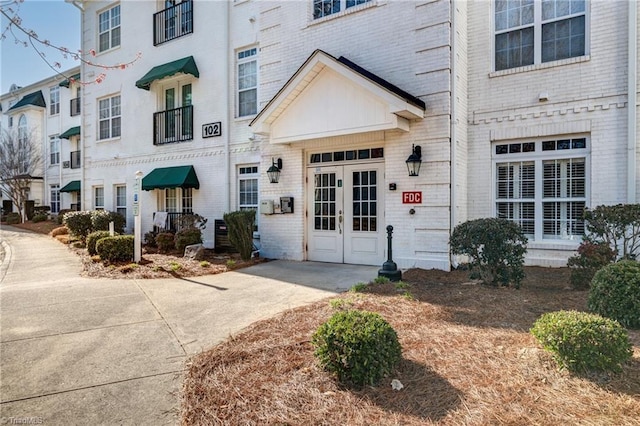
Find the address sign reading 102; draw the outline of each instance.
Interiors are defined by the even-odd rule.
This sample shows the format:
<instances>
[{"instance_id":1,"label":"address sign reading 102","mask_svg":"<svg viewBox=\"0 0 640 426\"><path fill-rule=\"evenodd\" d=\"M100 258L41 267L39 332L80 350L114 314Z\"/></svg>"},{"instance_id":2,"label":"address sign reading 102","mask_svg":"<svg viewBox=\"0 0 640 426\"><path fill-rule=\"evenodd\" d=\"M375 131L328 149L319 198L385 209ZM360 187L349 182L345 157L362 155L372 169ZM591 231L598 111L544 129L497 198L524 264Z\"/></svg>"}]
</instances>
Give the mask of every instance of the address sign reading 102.
<instances>
[{"instance_id":1,"label":"address sign reading 102","mask_svg":"<svg viewBox=\"0 0 640 426\"><path fill-rule=\"evenodd\" d=\"M212 122L214 123L203 124L202 127L202 137L205 138L213 137L222 135L222 129L221 122Z\"/></svg>"}]
</instances>

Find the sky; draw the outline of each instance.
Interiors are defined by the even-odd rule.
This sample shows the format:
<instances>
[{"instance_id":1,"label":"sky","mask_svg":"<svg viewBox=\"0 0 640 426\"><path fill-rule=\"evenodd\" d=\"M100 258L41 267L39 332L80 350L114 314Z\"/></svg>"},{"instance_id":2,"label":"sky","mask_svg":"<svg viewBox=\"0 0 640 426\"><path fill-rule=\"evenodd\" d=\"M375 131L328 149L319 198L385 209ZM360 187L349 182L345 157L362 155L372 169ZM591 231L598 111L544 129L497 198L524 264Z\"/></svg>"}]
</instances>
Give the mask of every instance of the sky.
<instances>
[{"instance_id":1,"label":"sky","mask_svg":"<svg viewBox=\"0 0 640 426\"><path fill-rule=\"evenodd\" d=\"M24 0L19 6L19 15L22 20L22 27L35 31L42 40L49 40L52 44L65 47L72 51L80 50L80 11L73 5L62 0ZM31 46L27 47L16 44L14 38L10 32L5 32L6 39L0 41L0 93L7 93L12 83L22 86L26 86L56 74ZM70 58L65 60L59 52L50 48L43 47L43 51L50 63L61 62L60 71L65 71L81 63ZM8 21L3 15L1 22L3 33ZM7 0L0 0L1 7L5 9ZM21 39L27 41L27 37L20 33Z\"/></svg>"}]
</instances>

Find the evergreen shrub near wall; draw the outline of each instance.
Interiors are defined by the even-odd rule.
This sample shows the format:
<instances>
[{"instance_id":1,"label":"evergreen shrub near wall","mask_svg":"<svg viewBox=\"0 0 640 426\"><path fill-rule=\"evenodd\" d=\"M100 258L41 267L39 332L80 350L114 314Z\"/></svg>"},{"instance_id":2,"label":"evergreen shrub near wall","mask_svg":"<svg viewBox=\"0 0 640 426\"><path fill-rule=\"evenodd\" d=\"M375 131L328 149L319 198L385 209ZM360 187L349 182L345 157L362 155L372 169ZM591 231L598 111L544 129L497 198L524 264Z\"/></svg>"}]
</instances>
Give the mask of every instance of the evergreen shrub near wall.
<instances>
[{"instance_id":1,"label":"evergreen shrub near wall","mask_svg":"<svg viewBox=\"0 0 640 426\"><path fill-rule=\"evenodd\" d=\"M96 245L98 241L104 238L111 236L109 231L94 231L87 236L86 245L89 255L93 256L97 254Z\"/></svg>"},{"instance_id":2,"label":"evergreen shrub near wall","mask_svg":"<svg viewBox=\"0 0 640 426\"><path fill-rule=\"evenodd\" d=\"M188 227L180 230L176 233L175 238L175 248L179 251L183 253L186 246L194 244L198 244L202 243L202 233L200 229L193 227Z\"/></svg>"},{"instance_id":3,"label":"evergreen shrub near wall","mask_svg":"<svg viewBox=\"0 0 640 426\"><path fill-rule=\"evenodd\" d=\"M71 235L84 241L89 233L92 231L92 220L90 211L70 211L64 215L63 224L68 228Z\"/></svg>"},{"instance_id":4,"label":"evergreen shrub near wall","mask_svg":"<svg viewBox=\"0 0 640 426\"><path fill-rule=\"evenodd\" d=\"M130 235L119 235L121 236L106 237L97 241L96 246L96 251L102 260L107 262L124 261L129 261L133 260L134 254L134 236Z\"/></svg>"},{"instance_id":5,"label":"evergreen shrub near wall","mask_svg":"<svg viewBox=\"0 0 640 426\"><path fill-rule=\"evenodd\" d=\"M480 278L485 284L508 286L511 282L518 289L524 276L524 256L527 250L526 246L528 241L520 226L512 221L499 218L483 218L466 222L456 226L450 238L451 253L458 255L467 255L470 259L470 269L472 278Z\"/></svg>"},{"instance_id":6,"label":"evergreen shrub near wall","mask_svg":"<svg viewBox=\"0 0 640 426\"><path fill-rule=\"evenodd\" d=\"M92 231L109 231L109 222L114 222L114 232L118 234L122 234L124 232L124 228L126 224L126 220L123 216L118 213L104 210L95 210L91 212L91 221Z\"/></svg>"},{"instance_id":7,"label":"evergreen shrub near wall","mask_svg":"<svg viewBox=\"0 0 640 426\"><path fill-rule=\"evenodd\" d=\"M559 366L573 372L582 373L590 371L620 371L623 363L632 357L633 351L627 332L618 322L598 315L574 311L558 311L544 314L535 323L530 331L544 348L552 353Z\"/></svg>"},{"instance_id":8,"label":"evergreen shrub near wall","mask_svg":"<svg viewBox=\"0 0 640 426\"><path fill-rule=\"evenodd\" d=\"M631 260L624 260L605 266L596 273L592 281L588 301L588 306L591 311L619 322L624 326L630 328L640 328L640 262Z\"/></svg>"},{"instance_id":9,"label":"evergreen shrub near wall","mask_svg":"<svg viewBox=\"0 0 640 426\"><path fill-rule=\"evenodd\" d=\"M168 232L164 232L156 235L155 242L160 252L165 253L169 252L175 248L175 237L173 233Z\"/></svg>"},{"instance_id":10,"label":"evergreen shrub near wall","mask_svg":"<svg viewBox=\"0 0 640 426\"><path fill-rule=\"evenodd\" d=\"M244 210L242 211L236 211L228 213L223 216L224 221L228 228L228 237L231 245L239 252L242 259L246 261L250 259L253 249L253 232L255 221L255 210Z\"/></svg>"}]
</instances>

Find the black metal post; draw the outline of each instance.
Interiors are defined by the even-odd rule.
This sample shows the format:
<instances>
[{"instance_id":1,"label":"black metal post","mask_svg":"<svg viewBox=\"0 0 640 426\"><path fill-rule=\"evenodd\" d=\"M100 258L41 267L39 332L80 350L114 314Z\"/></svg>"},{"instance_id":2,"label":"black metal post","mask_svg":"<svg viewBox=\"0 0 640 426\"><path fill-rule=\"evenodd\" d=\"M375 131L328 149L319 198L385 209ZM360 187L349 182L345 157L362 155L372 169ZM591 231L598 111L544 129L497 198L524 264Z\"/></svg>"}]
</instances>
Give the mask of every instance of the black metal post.
<instances>
[{"instance_id":1,"label":"black metal post","mask_svg":"<svg viewBox=\"0 0 640 426\"><path fill-rule=\"evenodd\" d=\"M388 256L387 261L384 262L381 269L378 272L378 276L382 276L387 277L391 281L396 282L401 280L402 275L401 271L397 269L397 265L392 258L392 238L393 226L389 225L386 228L387 232L388 248Z\"/></svg>"}]
</instances>

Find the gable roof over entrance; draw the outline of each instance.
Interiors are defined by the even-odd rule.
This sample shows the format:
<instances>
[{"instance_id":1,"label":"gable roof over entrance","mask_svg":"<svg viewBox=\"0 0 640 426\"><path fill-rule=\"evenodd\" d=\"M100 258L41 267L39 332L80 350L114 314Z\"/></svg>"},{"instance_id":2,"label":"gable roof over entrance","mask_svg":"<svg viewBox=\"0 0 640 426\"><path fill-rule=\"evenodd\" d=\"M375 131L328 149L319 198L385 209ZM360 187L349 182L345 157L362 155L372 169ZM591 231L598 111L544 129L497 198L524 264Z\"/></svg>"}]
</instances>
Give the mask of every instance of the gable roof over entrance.
<instances>
[{"instance_id":1,"label":"gable roof over entrance","mask_svg":"<svg viewBox=\"0 0 640 426\"><path fill-rule=\"evenodd\" d=\"M409 120L424 118L425 105L423 101L350 61L343 57L337 59L321 50L316 50L254 119L250 125L257 134L269 135L272 143L287 143L325 137L385 130L399 129L405 131L409 131Z\"/></svg>"}]
</instances>

